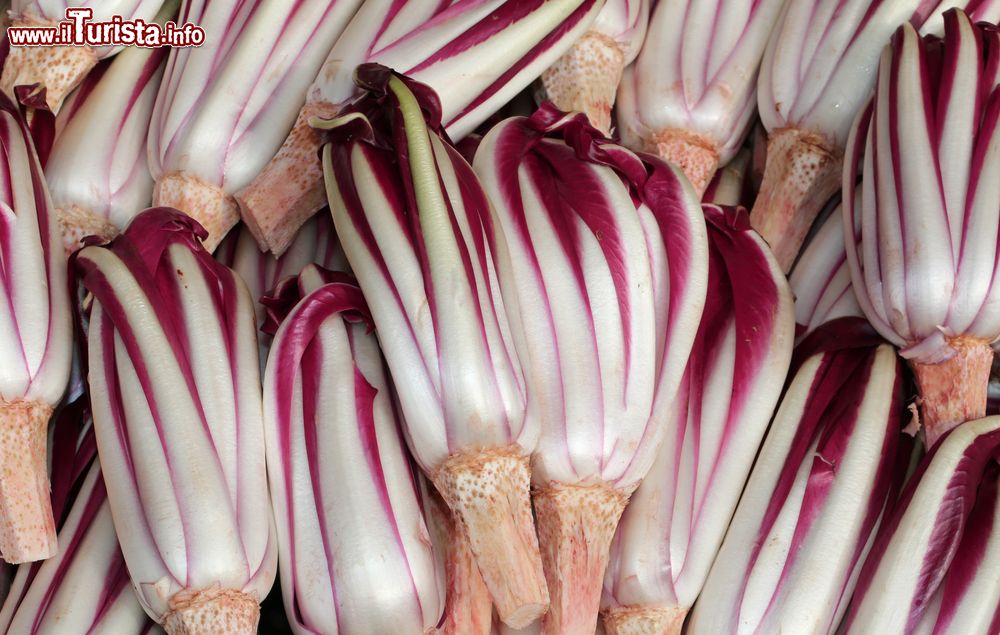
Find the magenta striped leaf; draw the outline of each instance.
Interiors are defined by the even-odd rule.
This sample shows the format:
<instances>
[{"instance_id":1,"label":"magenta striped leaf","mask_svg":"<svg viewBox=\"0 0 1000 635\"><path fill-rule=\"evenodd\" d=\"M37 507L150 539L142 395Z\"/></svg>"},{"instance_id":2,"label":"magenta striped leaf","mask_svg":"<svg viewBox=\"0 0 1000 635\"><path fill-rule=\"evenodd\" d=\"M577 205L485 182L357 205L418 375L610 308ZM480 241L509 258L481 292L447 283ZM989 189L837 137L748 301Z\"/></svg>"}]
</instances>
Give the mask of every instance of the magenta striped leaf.
<instances>
[{"instance_id":1,"label":"magenta striped leaf","mask_svg":"<svg viewBox=\"0 0 1000 635\"><path fill-rule=\"evenodd\" d=\"M76 260L84 286L95 296L89 327L89 381L97 441L114 521L131 576L145 610L174 633L191 620L212 618L211 606L226 601L233 610L215 616L255 626L258 603L271 587L275 575L276 555L265 467L261 393L253 305L245 285L233 271L217 263L198 241L206 234L194 221L175 210L156 208L138 215L124 232L107 247L89 246L77 253ZM208 628L236 628L232 623L209 623Z\"/></svg>"},{"instance_id":2,"label":"magenta striped leaf","mask_svg":"<svg viewBox=\"0 0 1000 635\"><path fill-rule=\"evenodd\" d=\"M389 381L360 289L343 274L332 281L314 266L307 266L295 281L300 298L277 330L264 379L264 414L271 493L274 502L283 593L287 613L296 633L351 634L429 632L437 625L444 605L443 577L439 574L422 513L416 484L402 440L400 424Z\"/></svg>"},{"instance_id":3,"label":"magenta striped leaf","mask_svg":"<svg viewBox=\"0 0 1000 635\"><path fill-rule=\"evenodd\" d=\"M995 25L1000 19L1000 1L996 0L923 0L917 12L919 17L914 23L920 23L920 34L930 34L942 36L944 32L944 24L943 13L952 8L962 8L973 22L986 22Z\"/></svg>"},{"instance_id":4,"label":"magenta striped leaf","mask_svg":"<svg viewBox=\"0 0 1000 635\"><path fill-rule=\"evenodd\" d=\"M707 252L704 223L698 202L677 171L649 156L640 156L601 138L581 114L569 115L545 105L534 116L508 119L486 135L476 155L475 167L496 213L482 220L496 264L501 289L527 382L528 418L538 422L543 433L533 461L535 484L604 482L621 491L631 492L649 469L663 433L655 414L668 410L688 357L706 292Z\"/></svg>"},{"instance_id":5,"label":"magenta striped leaf","mask_svg":"<svg viewBox=\"0 0 1000 635\"><path fill-rule=\"evenodd\" d=\"M593 21L605 0L371 0L365 2L337 41L311 87L295 129L261 176L239 195L241 213L263 248L281 254L300 225L323 206L321 171L315 159L320 138L307 127L310 116L332 117L340 105L358 92L353 79L354 68L363 63L380 63L432 87L438 93L441 120L451 138L460 140L525 88L572 45Z\"/></svg>"},{"instance_id":6,"label":"magenta striped leaf","mask_svg":"<svg viewBox=\"0 0 1000 635\"><path fill-rule=\"evenodd\" d=\"M838 203L805 246L789 276L789 280L795 299L796 324L799 338L804 337L826 322L845 317L864 317L854 292L845 248L841 205Z\"/></svg>"},{"instance_id":7,"label":"magenta striped leaf","mask_svg":"<svg viewBox=\"0 0 1000 635\"><path fill-rule=\"evenodd\" d=\"M667 432L652 469L631 499L618 530L605 583L605 611L648 609L687 611L694 603L716 556L780 394L791 357L794 328L791 293L779 267L761 238L751 229L745 209L703 206L708 226L709 252L708 298L678 395L665 426Z\"/></svg>"},{"instance_id":8,"label":"magenta striped leaf","mask_svg":"<svg viewBox=\"0 0 1000 635\"><path fill-rule=\"evenodd\" d=\"M624 66L628 66L634 61L643 45L648 26L651 0L607 0L589 30L611 39L621 49Z\"/></svg>"},{"instance_id":9,"label":"magenta striped leaf","mask_svg":"<svg viewBox=\"0 0 1000 635\"><path fill-rule=\"evenodd\" d=\"M372 48L367 58L359 61L383 64L433 88L439 95L442 123L452 138L460 139L524 88L565 52L596 18L603 4L602 0L459 0L417 28L391 40L383 38ZM327 85L316 83L312 90L322 92L329 103L336 103L349 96L342 93L327 93ZM346 86L343 78L338 85Z\"/></svg>"},{"instance_id":10,"label":"magenta striped leaf","mask_svg":"<svg viewBox=\"0 0 1000 635\"><path fill-rule=\"evenodd\" d=\"M71 406L60 412L54 438L53 485L53 500L59 522L59 553L44 562L20 565L0 609L0 628L3 632L30 635L50 633L107 633L140 635L152 631L161 632L144 612L131 585L112 521L103 479L96 456L95 438L84 408Z\"/></svg>"},{"instance_id":11,"label":"magenta striped leaf","mask_svg":"<svg viewBox=\"0 0 1000 635\"><path fill-rule=\"evenodd\" d=\"M618 95L618 122L624 143L634 148L654 150L670 134L695 137L715 156L716 165L728 163L738 151L756 108L756 86L757 70L770 34L784 3L780 0L735 1L731 0L659 0L651 18L646 42L634 66L626 70Z\"/></svg>"},{"instance_id":12,"label":"magenta striped leaf","mask_svg":"<svg viewBox=\"0 0 1000 635\"><path fill-rule=\"evenodd\" d=\"M965 524L961 541L946 574L914 632L923 635L960 635L987 635L1000 631L1000 581L995 574L1000 560L1000 506L998 502L998 478L1000 474L997 463L987 464L976 495L976 501Z\"/></svg>"},{"instance_id":13,"label":"magenta striped leaf","mask_svg":"<svg viewBox=\"0 0 1000 635\"><path fill-rule=\"evenodd\" d=\"M168 50L131 47L94 70L71 97L56 120L55 139L45 167L45 172L62 230L64 244L68 251L79 248L81 239L88 235L98 235L106 239L113 238L137 213L150 206L154 182L147 165L147 139L150 121ZM165 22L171 15L160 14L160 19Z\"/></svg>"},{"instance_id":14,"label":"magenta striped leaf","mask_svg":"<svg viewBox=\"0 0 1000 635\"><path fill-rule=\"evenodd\" d=\"M236 271L247 285L253 300L258 329L264 325L266 313L262 300L284 279L296 276L309 264L316 264L326 269L338 271L348 271L348 265L333 226L332 219L329 214L319 214L302 226L288 250L278 257L266 252L261 252L250 230L244 224L226 236L214 254L218 261ZM258 333L262 375L271 341L270 334Z\"/></svg>"},{"instance_id":15,"label":"magenta striped leaf","mask_svg":"<svg viewBox=\"0 0 1000 635\"><path fill-rule=\"evenodd\" d=\"M834 633L851 597L859 570L887 507L895 500L909 456L900 423L903 409L901 367L891 346L867 344L868 339L853 341L842 320L823 326L802 344L799 359L814 350L798 367L786 390L695 609L689 631L694 635L725 632L734 634L787 632Z\"/></svg>"},{"instance_id":16,"label":"magenta striped leaf","mask_svg":"<svg viewBox=\"0 0 1000 635\"><path fill-rule=\"evenodd\" d=\"M1000 193L990 175L1000 169L996 140L1000 134L1000 33L995 28L974 26L962 12L952 11L945 15L946 37L921 39L910 25L900 28L882 55L874 104L860 115L848 149L844 185L844 236L854 230L860 237L857 248L848 250L848 261L860 305L877 331L902 349L902 356L921 363L936 363L955 354L949 338L964 336L991 341L1000 336L1000 316L993 308L1000 299L1000 281L996 276ZM852 175L864 173L859 186Z\"/></svg>"},{"instance_id":17,"label":"magenta striped leaf","mask_svg":"<svg viewBox=\"0 0 1000 635\"><path fill-rule=\"evenodd\" d=\"M892 517L881 528L862 570L845 633L992 633L997 603L995 568L989 566L996 561L995 513L996 501L996 453L1000 445L1000 417L993 416L963 424L944 436L923 459L916 473L909 482ZM981 579L974 591L967 586ZM953 621L958 630L951 630Z\"/></svg>"},{"instance_id":18,"label":"magenta striped leaf","mask_svg":"<svg viewBox=\"0 0 1000 635\"><path fill-rule=\"evenodd\" d=\"M173 206L195 217L209 232L209 249L213 249L240 217L232 194L248 184L264 167L291 128L311 82L333 44L359 6L360 0L303 0L293 3L283 0L183 0L178 20L199 24L208 34L203 46L171 49L152 117L148 148L151 173L156 181L153 204Z\"/></svg>"}]
</instances>

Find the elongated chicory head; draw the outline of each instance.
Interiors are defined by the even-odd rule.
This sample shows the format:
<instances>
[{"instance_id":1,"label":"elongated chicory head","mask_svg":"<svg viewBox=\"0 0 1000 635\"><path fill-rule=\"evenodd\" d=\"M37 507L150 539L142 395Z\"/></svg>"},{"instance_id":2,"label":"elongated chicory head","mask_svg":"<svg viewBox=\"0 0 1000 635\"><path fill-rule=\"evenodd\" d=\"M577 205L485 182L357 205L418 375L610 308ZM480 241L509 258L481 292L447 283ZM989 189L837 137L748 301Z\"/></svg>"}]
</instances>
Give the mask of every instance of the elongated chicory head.
<instances>
[{"instance_id":1,"label":"elongated chicory head","mask_svg":"<svg viewBox=\"0 0 1000 635\"><path fill-rule=\"evenodd\" d=\"M94 296L88 335L89 383L96 436L113 518L132 581L148 614L172 633L254 632L259 614L258 604L272 586L276 570L273 524L266 477L261 394L253 304L246 287L236 273L216 262L200 243L206 232L179 211L156 207L137 216L123 234L106 246L87 246L75 255L82 283Z\"/></svg>"},{"instance_id":2,"label":"elongated chicory head","mask_svg":"<svg viewBox=\"0 0 1000 635\"><path fill-rule=\"evenodd\" d=\"M426 633L437 625L443 608L444 590L420 507L417 484L408 459L386 369L370 324L361 291L346 274L332 274L308 265L295 281L282 286L284 303L295 303L277 330L264 379L264 413L271 492L274 501L284 603L297 633L362 634L374 633Z\"/></svg>"},{"instance_id":3,"label":"elongated chicory head","mask_svg":"<svg viewBox=\"0 0 1000 635\"><path fill-rule=\"evenodd\" d=\"M772 633L797 631L834 634L849 602L859 570L881 520L895 500L909 455L901 429L903 386L901 365L891 347L882 343L856 318L845 318L822 326L797 348L794 373L760 451L725 538L693 612L688 632L694 635L721 633Z\"/></svg>"},{"instance_id":4,"label":"elongated chicory head","mask_svg":"<svg viewBox=\"0 0 1000 635\"><path fill-rule=\"evenodd\" d=\"M993 182L1000 171L1000 125L1000 32L996 27L973 24L965 13L953 9L944 15L945 38L920 37L913 25L902 25L882 54L873 104L860 114L850 140L844 172L844 233L853 285L861 308L877 331L898 347L914 369L922 399L922 418L928 446L952 426L984 415L989 371L993 355L990 343L1000 337L1000 315L993 309L1000 298L997 245L1000 238L1000 191Z\"/></svg>"},{"instance_id":5,"label":"elongated chicory head","mask_svg":"<svg viewBox=\"0 0 1000 635\"><path fill-rule=\"evenodd\" d=\"M474 165L496 213L483 219L513 337L525 374L528 419L540 425L542 435L533 456L534 501L552 606L545 618L545 632L585 632L596 624L608 547L627 499L649 469L664 433L659 415L669 408L691 349L705 297L708 273L705 223L697 199L680 172L652 157L640 156L604 138L582 113L567 114L547 104L530 117L515 117L502 122L487 134L476 152ZM580 535L586 535L587 553L576 543Z\"/></svg>"},{"instance_id":6,"label":"elongated chicory head","mask_svg":"<svg viewBox=\"0 0 1000 635\"><path fill-rule=\"evenodd\" d=\"M369 63L358 68L356 79L365 93L342 110L336 119L315 123L327 129L323 157L327 190L338 236L367 301L399 396L411 451L468 531L471 548L503 620L515 626L525 626L545 612L548 602L529 502L529 456L538 441L539 426L524 417L524 384L498 286L495 268L481 219L488 217L490 205L471 167L444 138L437 99L431 88Z\"/></svg>"},{"instance_id":7,"label":"elongated chicory head","mask_svg":"<svg viewBox=\"0 0 1000 635\"><path fill-rule=\"evenodd\" d=\"M614 540L605 585L605 623L616 632L631 632L645 622L678 628L698 595L718 551L778 399L791 358L794 329L791 295L786 280L766 245L750 227L745 209L704 206L709 241L708 296L692 351L675 400L663 425L666 434L651 470L631 498Z\"/></svg>"},{"instance_id":8,"label":"elongated chicory head","mask_svg":"<svg viewBox=\"0 0 1000 635\"><path fill-rule=\"evenodd\" d=\"M5 98L0 98L0 144L3 148L0 175L0 292L4 300L0 309L0 433L4 439L0 446L0 553L7 562L15 563L43 559L55 554L56 540L46 468L47 421L68 385L72 352L72 329L66 266L57 219L29 132L15 105Z\"/></svg>"}]
</instances>

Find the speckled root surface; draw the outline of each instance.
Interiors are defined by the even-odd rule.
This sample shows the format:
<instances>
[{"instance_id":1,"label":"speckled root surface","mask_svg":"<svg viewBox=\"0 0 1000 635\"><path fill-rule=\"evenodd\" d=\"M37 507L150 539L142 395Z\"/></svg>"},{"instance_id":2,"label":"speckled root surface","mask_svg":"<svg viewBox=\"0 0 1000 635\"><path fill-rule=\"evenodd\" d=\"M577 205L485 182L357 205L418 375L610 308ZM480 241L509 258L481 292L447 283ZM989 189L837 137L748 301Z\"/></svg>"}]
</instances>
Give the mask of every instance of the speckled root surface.
<instances>
[{"instance_id":1,"label":"speckled root surface","mask_svg":"<svg viewBox=\"0 0 1000 635\"><path fill-rule=\"evenodd\" d=\"M910 365L914 373L920 396L921 425L925 434L925 445L929 450L946 433L964 422L984 417L986 413L989 378L994 355L992 347L984 340L965 337L949 339L949 344L957 353L949 359L935 364L926 364L910 361Z\"/></svg>"},{"instance_id":2,"label":"speckled root surface","mask_svg":"<svg viewBox=\"0 0 1000 635\"><path fill-rule=\"evenodd\" d=\"M120 232L118 228L101 216L76 205L65 207L58 207L56 211L62 234L64 246L68 255L82 247L81 241L88 236L96 236L105 242L112 239Z\"/></svg>"},{"instance_id":3,"label":"speckled root surface","mask_svg":"<svg viewBox=\"0 0 1000 635\"><path fill-rule=\"evenodd\" d=\"M432 533L435 545L445 547L446 603L440 628L432 631L444 635L489 635L492 631L493 605L490 594L480 573L462 526L444 501L436 492L429 497L427 518L429 529Z\"/></svg>"},{"instance_id":4,"label":"speckled root surface","mask_svg":"<svg viewBox=\"0 0 1000 635\"><path fill-rule=\"evenodd\" d=\"M715 174L719 165L719 154L710 141L702 136L681 130L664 130L649 139L649 150L654 152L663 159L678 167L686 176L700 198Z\"/></svg>"},{"instance_id":5,"label":"speckled root surface","mask_svg":"<svg viewBox=\"0 0 1000 635\"><path fill-rule=\"evenodd\" d=\"M810 228L823 207L841 187L843 157L841 152L834 148L819 134L793 128L786 128L772 133L767 146L767 155L762 185L750 216L751 224L770 246L784 272L789 272Z\"/></svg>"},{"instance_id":6,"label":"speckled root surface","mask_svg":"<svg viewBox=\"0 0 1000 635\"><path fill-rule=\"evenodd\" d=\"M471 549L501 621L514 628L523 628L539 618L548 608L549 601L530 504L530 476L529 459L513 446L452 455L433 471L431 480L462 524Z\"/></svg>"},{"instance_id":7,"label":"speckled root surface","mask_svg":"<svg viewBox=\"0 0 1000 635\"><path fill-rule=\"evenodd\" d=\"M304 105L290 134L276 155L252 183L236 194L241 216L262 250L271 252L278 257L288 249L300 227L327 204L321 161L318 154L321 146L321 135L308 125L312 117L328 119L336 116L339 106L323 102Z\"/></svg>"},{"instance_id":8,"label":"speckled root surface","mask_svg":"<svg viewBox=\"0 0 1000 635\"><path fill-rule=\"evenodd\" d=\"M50 486L47 469L47 426L53 407L39 402L13 401L0 401L0 553L5 561L14 564L47 559L57 552L56 534L50 496Z\"/></svg>"},{"instance_id":9,"label":"speckled root surface","mask_svg":"<svg viewBox=\"0 0 1000 635\"><path fill-rule=\"evenodd\" d=\"M152 205L176 208L195 219L208 231L208 237L203 241L207 251L213 251L225 236L240 220L238 208L234 198L219 187L195 176L179 172L163 175L155 184Z\"/></svg>"},{"instance_id":10,"label":"speckled root surface","mask_svg":"<svg viewBox=\"0 0 1000 635\"><path fill-rule=\"evenodd\" d=\"M688 609L678 608L634 607L620 607L607 610L604 614L604 624L606 635L680 635Z\"/></svg>"},{"instance_id":11,"label":"speckled root surface","mask_svg":"<svg viewBox=\"0 0 1000 635\"><path fill-rule=\"evenodd\" d=\"M627 495L605 484L583 486L553 484L535 491L533 497L543 563L551 601L550 611L543 617L542 630L543 635L593 635L598 619L603 582L609 556L609 548L619 521L628 499Z\"/></svg>"},{"instance_id":12,"label":"speckled root surface","mask_svg":"<svg viewBox=\"0 0 1000 635\"><path fill-rule=\"evenodd\" d=\"M170 600L170 611L164 615L162 626L169 635L254 635L257 631L260 613L259 603L255 598L243 592L231 589L212 588L207 590L178 592Z\"/></svg>"},{"instance_id":13,"label":"speckled root surface","mask_svg":"<svg viewBox=\"0 0 1000 635\"><path fill-rule=\"evenodd\" d=\"M31 107L45 109L57 114L67 96L99 61L93 48L85 46L52 46L48 47L11 47L0 78L0 89L11 98ZM30 15L13 18L12 27L54 27L58 22Z\"/></svg>"},{"instance_id":14,"label":"speckled root surface","mask_svg":"<svg viewBox=\"0 0 1000 635\"><path fill-rule=\"evenodd\" d=\"M611 121L611 111L624 68L624 53L612 38L594 31L588 31L572 48L542 74L542 84L547 97L561 110L582 112L587 115L591 124L605 134L609 133Z\"/></svg>"}]
</instances>

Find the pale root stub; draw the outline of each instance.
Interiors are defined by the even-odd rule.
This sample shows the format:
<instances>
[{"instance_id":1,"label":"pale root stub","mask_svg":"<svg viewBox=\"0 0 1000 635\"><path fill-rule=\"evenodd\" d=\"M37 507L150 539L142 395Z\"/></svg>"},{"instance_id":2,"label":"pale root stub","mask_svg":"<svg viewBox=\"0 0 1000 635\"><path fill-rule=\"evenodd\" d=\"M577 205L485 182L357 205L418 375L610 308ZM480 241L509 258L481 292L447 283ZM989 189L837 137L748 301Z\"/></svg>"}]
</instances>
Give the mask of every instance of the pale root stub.
<instances>
[{"instance_id":1,"label":"pale root stub","mask_svg":"<svg viewBox=\"0 0 1000 635\"><path fill-rule=\"evenodd\" d=\"M312 118L330 119L337 115L338 106L325 102L304 104L289 136L276 155L257 178L247 187L236 194L235 198L241 211L244 222L262 249L271 252L276 257L281 256L293 242L298 230L315 212L327 203L323 180L322 163L318 155L321 144L320 132L312 128L309 123ZM257 209L272 209L287 210L288 215L272 215L253 213Z\"/></svg>"},{"instance_id":2,"label":"pale root stub","mask_svg":"<svg viewBox=\"0 0 1000 635\"><path fill-rule=\"evenodd\" d=\"M55 210L63 237L63 243L68 255L82 246L82 240L88 236L96 236L103 241L109 241L119 234L119 229L112 223L100 216L77 205L66 207L60 207Z\"/></svg>"},{"instance_id":3,"label":"pale root stub","mask_svg":"<svg viewBox=\"0 0 1000 635\"><path fill-rule=\"evenodd\" d=\"M54 114L58 113L64 101L69 94L98 62L98 54L89 46L58 46L41 47L12 46L0 77L0 89L16 103L19 99L18 92L22 93L24 103L46 108ZM16 17L11 21L13 27L55 27L57 21L27 15ZM44 102L40 94L44 89ZM26 87L36 87L29 91Z\"/></svg>"},{"instance_id":4,"label":"pale root stub","mask_svg":"<svg viewBox=\"0 0 1000 635\"><path fill-rule=\"evenodd\" d=\"M921 399L922 424L925 436L925 445L929 448L933 447L939 438L954 427L967 421L981 419L986 415L987 397L990 373L995 352L987 341L969 337L957 337L949 340L949 344L955 351L955 356L939 363L922 363L911 360L910 365L913 370Z\"/></svg>"},{"instance_id":5,"label":"pale root stub","mask_svg":"<svg viewBox=\"0 0 1000 635\"><path fill-rule=\"evenodd\" d=\"M750 217L753 226L770 246L783 271L789 272L816 217L829 199L841 186L843 156L821 135L794 128L787 128L773 133L768 143L764 182L771 185L761 189Z\"/></svg>"},{"instance_id":6,"label":"pale root stub","mask_svg":"<svg viewBox=\"0 0 1000 635\"><path fill-rule=\"evenodd\" d=\"M625 67L625 55L618 43L609 36L590 30L565 54L543 73L541 80L547 97L561 110L582 112L586 114L591 124L605 134L609 134L611 123L611 111L617 89Z\"/></svg>"},{"instance_id":7,"label":"pale root stub","mask_svg":"<svg viewBox=\"0 0 1000 635\"><path fill-rule=\"evenodd\" d=\"M429 530L438 555L444 562L446 582L446 604L441 626L437 631L442 635L490 635L492 629L493 603L460 522L432 487L428 485L425 490L425 513Z\"/></svg>"},{"instance_id":8,"label":"pale root stub","mask_svg":"<svg viewBox=\"0 0 1000 635\"><path fill-rule=\"evenodd\" d=\"M0 400L0 501L0 553L6 562L13 564L46 559L56 554L57 548L56 530L49 498L49 483L47 468L47 427L53 408L46 403L21 401L7 402Z\"/></svg>"},{"instance_id":9,"label":"pale root stub","mask_svg":"<svg viewBox=\"0 0 1000 635\"><path fill-rule=\"evenodd\" d=\"M618 607L605 611L603 623L606 635L680 635L687 613L686 608L626 607Z\"/></svg>"},{"instance_id":10,"label":"pale root stub","mask_svg":"<svg viewBox=\"0 0 1000 635\"><path fill-rule=\"evenodd\" d=\"M513 628L523 628L541 617L548 608L549 599L540 560L536 557L539 547L527 494L530 482L529 459L518 453L516 447L449 456L431 475L431 479L449 506L459 517L470 542L470 547L478 562L491 561L507 563L515 568L503 579L489 577L501 573L495 568L481 569L486 585L493 590L493 600L501 619ZM502 536L515 541L507 543L494 540ZM517 492L524 492L525 496L516 496Z\"/></svg>"},{"instance_id":11,"label":"pale root stub","mask_svg":"<svg viewBox=\"0 0 1000 635\"><path fill-rule=\"evenodd\" d=\"M214 251L222 239L239 220L239 212L235 199L221 188L190 174L175 172L164 176L156 182L153 198L153 205L175 208L194 218L207 230L209 235L203 242L208 251Z\"/></svg>"},{"instance_id":12,"label":"pale root stub","mask_svg":"<svg viewBox=\"0 0 1000 635\"><path fill-rule=\"evenodd\" d=\"M551 600L553 607L542 619L542 634L547 635L591 635L594 631L599 610L605 570L608 564L610 544L628 500L628 495L605 484L586 486L553 483L537 490L533 497L542 556Z\"/></svg>"},{"instance_id":13,"label":"pale root stub","mask_svg":"<svg viewBox=\"0 0 1000 635\"><path fill-rule=\"evenodd\" d=\"M183 592L174 595L170 601L171 608L163 619L163 626L169 635L252 635L256 633L260 614L259 601L247 594L230 589L215 588L193 592L189 594Z\"/></svg>"},{"instance_id":14,"label":"pale root stub","mask_svg":"<svg viewBox=\"0 0 1000 635\"><path fill-rule=\"evenodd\" d=\"M711 141L704 137L684 130L669 129L653 135L648 141L648 150L654 152L667 161L677 166L686 176L699 197L703 194L718 169L720 158L719 153Z\"/></svg>"}]
</instances>

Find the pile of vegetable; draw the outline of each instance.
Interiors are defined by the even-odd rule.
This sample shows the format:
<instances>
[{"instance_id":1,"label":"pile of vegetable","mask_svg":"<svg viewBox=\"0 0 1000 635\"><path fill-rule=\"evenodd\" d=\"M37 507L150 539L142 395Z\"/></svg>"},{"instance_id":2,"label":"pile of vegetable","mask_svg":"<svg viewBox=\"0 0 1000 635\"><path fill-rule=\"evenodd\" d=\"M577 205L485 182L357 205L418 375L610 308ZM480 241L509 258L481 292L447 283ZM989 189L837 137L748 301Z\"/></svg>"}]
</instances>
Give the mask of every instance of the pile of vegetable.
<instances>
[{"instance_id":1,"label":"pile of vegetable","mask_svg":"<svg viewBox=\"0 0 1000 635\"><path fill-rule=\"evenodd\" d=\"M0 631L5 633L443 635L1000 634L1000 414L989 400L1000 322L1000 4L992 0L351 0L15 0L2 6L13 26L53 26L73 7L94 5L95 18L201 25L204 44L177 48L0 45L0 483Z\"/></svg>"}]
</instances>

